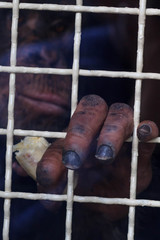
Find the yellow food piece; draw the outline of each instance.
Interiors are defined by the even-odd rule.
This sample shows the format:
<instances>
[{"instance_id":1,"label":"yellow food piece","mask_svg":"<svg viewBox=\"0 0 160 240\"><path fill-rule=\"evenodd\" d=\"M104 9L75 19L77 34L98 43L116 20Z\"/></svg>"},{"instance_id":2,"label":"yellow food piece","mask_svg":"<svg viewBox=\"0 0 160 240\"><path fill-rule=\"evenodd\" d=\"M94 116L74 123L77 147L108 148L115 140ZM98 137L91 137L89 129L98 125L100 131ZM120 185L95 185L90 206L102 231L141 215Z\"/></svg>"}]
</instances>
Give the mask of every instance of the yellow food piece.
<instances>
[{"instance_id":1,"label":"yellow food piece","mask_svg":"<svg viewBox=\"0 0 160 240\"><path fill-rule=\"evenodd\" d=\"M21 142L13 146L13 152L15 152L15 156L17 160L22 167L27 173L30 176L35 180L36 180L36 173L37 163L39 162L43 155L46 150L49 146L50 145L45 138L41 137L25 137Z\"/></svg>"}]
</instances>

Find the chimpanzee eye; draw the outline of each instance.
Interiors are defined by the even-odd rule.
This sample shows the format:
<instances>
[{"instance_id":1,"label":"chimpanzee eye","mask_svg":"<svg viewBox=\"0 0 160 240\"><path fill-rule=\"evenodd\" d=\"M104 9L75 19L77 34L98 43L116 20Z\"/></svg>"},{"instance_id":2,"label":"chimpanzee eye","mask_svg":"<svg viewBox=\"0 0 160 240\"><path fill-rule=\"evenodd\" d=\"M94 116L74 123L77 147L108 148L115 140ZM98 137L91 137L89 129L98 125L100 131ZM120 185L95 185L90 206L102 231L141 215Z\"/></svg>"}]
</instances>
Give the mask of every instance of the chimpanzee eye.
<instances>
[{"instance_id":1,"label":"chimpanzee eye","mask_svg":"<svg viewBox=\"0 0 160 240\"><path fill-rule=\"evenodd\" d=\"M56 33L60 33L64 32L66 27L65 23L61 20L57 20L53 22L52 23L50 27L50 30L56 32Z\"/></svg>"}]
</instances>

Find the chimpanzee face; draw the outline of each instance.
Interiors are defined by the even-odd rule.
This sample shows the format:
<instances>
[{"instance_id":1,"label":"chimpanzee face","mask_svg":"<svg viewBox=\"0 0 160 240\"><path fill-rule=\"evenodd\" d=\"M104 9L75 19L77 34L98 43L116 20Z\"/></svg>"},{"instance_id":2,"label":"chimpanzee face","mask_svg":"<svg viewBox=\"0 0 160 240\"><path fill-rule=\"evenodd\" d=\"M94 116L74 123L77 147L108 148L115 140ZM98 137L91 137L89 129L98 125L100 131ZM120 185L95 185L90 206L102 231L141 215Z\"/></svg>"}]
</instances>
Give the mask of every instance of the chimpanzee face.
<instances>
[{"instance_id":1,"label":"chimpanzee face","mask_svg":"<svg viewBox=\"0 0 160 240\"><path fill-rule=\"evenodd\" d=\"M73 52L74 26L75 13L69 12L48 11L24 10L20 9L19 16L18 29L17 66L37 67L46 68L72 68ZM61 130L66 126L70 116L71 79L71 76L64 75L44 74L32 74L30 73L24 74L16 73L16 80L15 116L15 128L42 130ZM127 37L122 36L123 32L127 33L123 21L118 19L118 25L121 28L115 33L122 35L117 37L114 33L113 25L106 29L101 28L101 32L98 30L96 34L90 32L84 35L84 40L88 40L88 45L81 49L86 59L81 61L82 68L88 68L83 64L88 57L87 51L92 52L92 63L87 62L94 67L89 67L89 69L107 69L115 70L122 69L118 62L124 62L123 58L120 54L124 54L128 50L130 58L130 51L136 52L136 45L132 45L132 40L136 43L136 35L134 40L131 33L127 42ZM12 13L10 9L0 9L0 35L1 39L0 43L0 65L6 66L10 64L11 30L11 25ZM111 84L97 84L89 84L89 91L85 93L96 93L91 91L100 88L99 95L103 94L106 87L105 96L114 97L113 101L126 101L122 97L124 94L124 87L118 80L116 83L112 80ZM0 73L0 127L6 128L7 120L8 87L9 79L9 74L5 73ZM87 17L83 12L83 27L94 26L93 19L91 14ZM106 15L95 15L96 21L100 26L106 24ZM75 4L75 1L53 1L45 1L46 3L65 4ZM84 4L97 5L100 3L96 0L86 0ZM95 49L99 53L98 58L93 62ZM121 1L115 0L111 3L115 6L119 6ZM29 2L44 3L42 0L36 1L24 0L20 2ZM128 23L130 31L132 33L130 21L124 21ZM138 7L138 1L134 1L134 6ZM82 84L81 89L88 89ZM111 36L108 37L109 31L111 28ZM113 51L116 51L114 60L113 57ZM110 2L106 1L106 5L110 6ZM129 7L133 7L133 5L129 3ZM116 98L117 95L120 94L120 98ZM99 51L98 45L102 47ZM97 68L95 62L99 64ZM93 82L88 79L88 83ZM124 4L128 5L126 0ZM94 45L92 49L90 45ZM137 21L134 25L137 26ZM117 87L115 90L115 83ZM127 63L129 62L127 57ZM126 92L130 94L128 90Z\"/></svg>"},{"instance_id":2,"label":"chimpanzee face","mask_svg":"<svg viewBox=\"0 0 160 240\"><path fill-rule=\"evenodd\" d=\"M75 13L69 12L43 11L25 10L20 9L18 27L18 35L17 58L16 65L20 66L48 68L72 68L73 52L74 26ZM15 128L42 130L62 130L66 125L70 116L71 78L72 76L47 74L30 74L32 73L23 74L18 73L16 76L16 87L15 110ZM1 43L0 48L0 64L5 66L10 64L11 30L11 26L12 14L11 10L1 9L0 12ZM8 88L9 78L9 74L5 73L0 73L0 100L1 104L0 109L0 113L1 117L0 122L0 127L6 128L7 119ZM109 50L110 46L106 41L108 41L106 37L108 30L102 29L96 34L92 34L90 31L90 38L88 41L89 44L83 48L88 50L95 37L99 42L95 44L91 50L93 56L95 48L105 44ZM108 50L100 49L99 59L95 61L105 69L106 59L108 56L101 56L100 54L108 54ZM84 27L93 25L91 14L86 18L84 13L83 18L83 23ZM68 4L68 1L48 1L48 3ZM99 25L100 23L100 18L95 15L95 16ZM104 19L102 16L101 24L104 25ZM70 4L75 4L75 1L69 1ZM34 2L33 1L26 1L20 1L23 2ZM97 4L97 1L93 1L93 4ZM88 40L88 33L85 35ZM91 57L93 63L94 58ZM109 63L113 60L109 59ZM35 1L41 3L42 1ZM95 90L97 87L93 86Z\"/></svg>"},{"instance_id":3,"label":"chimpanzee face","mask_svg":"<svg viewBox=\"0 0 160 240\"><path fill-rule=\"evenodd\" d=\"M42 11L20 10L18 28L17 66L37 67L46 68L71 68L72 58L73 37L74 23L74 14L70 13L63 13L47 11ZM45 130L52 130L63 129L70 115L71 76L44 74L16 74L16 87L15 110L15 128ZM2 30L1 35L0 58L0 65L9 65L10 57L11 22L12 14L11 10L0 9L1 18L0 25ZM0 111L1 118L0 123L1 127L6 127L6 123L8 95L8 90L9 74L1 73L0 76L0 100L1 104Z\"/></svg>"},{"instance_id":4,"label":"chimpanzee face","mask_svg":"<svg viewBox=\"0 0 160 240\"><path fill-rule=\"evenodd\" d=\"M17 58L16 65L19 66L47 68L72 68L74 29L75 13L70 12L44 11L24 10L20 9L18 25L18 31ZM66 126L70 116L71 79L71 76L64 75L38 74L26 73L28 74L17 73L16 78L15 116L15 128L42 130L61 130ZM0 61L0 65L6 66L10 66L11 29L12 15L11 9L0 9L0 26L1 30ZM9 83L9 74L5 73L0 73L0 100L1 104L0 109L0 113L1 117L0 122L0 127L6 128L7 120L8 87ZM90 14L87 18L83 15L83 25L86 27L94 24ZM45 3L71 4L75 4L75 1L49 1ZM93 34L90 34L90 38L88 42L93 41ZM103 30L101 30L101 37L104 35ZM20 2L34 2L29 0L28 0ZM101 58L101 64L106 62ZM36 3L43 3L43 1L36 1ZM95 16L99 23L99 17ZM102 17L102 25L104 21ZM93 4L97 2L94 0Z\"/></svg>"}]
</instances>

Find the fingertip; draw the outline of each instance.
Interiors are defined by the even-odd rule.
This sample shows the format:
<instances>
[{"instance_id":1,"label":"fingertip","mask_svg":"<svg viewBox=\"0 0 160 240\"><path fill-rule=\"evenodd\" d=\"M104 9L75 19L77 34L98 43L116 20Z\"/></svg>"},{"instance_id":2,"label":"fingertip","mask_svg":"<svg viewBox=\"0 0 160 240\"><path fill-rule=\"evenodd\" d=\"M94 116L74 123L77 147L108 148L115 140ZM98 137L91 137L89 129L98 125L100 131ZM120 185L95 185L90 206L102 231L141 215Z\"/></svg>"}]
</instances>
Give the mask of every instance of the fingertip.
<instances>
[{"instance_id":1,"label":"fingertip","mask_svg":"<svg viewBox=\"0 0 160 240\"><path fill-rule=\"evenodd\" d=\"M157 126L153 121L146 120L142 122L141 122L138 127L137 130L137 136L140 141L145 142L149 141L157 137L158 137L159 133L159 130Z\"/></svg>"},{"instance_id":2,"label":"fingertip","mask_svg":"<svg viewBox=\"0 0 160 240\"><path fill-rule=\"evenodd\" d=\"M158 137L159 133L159 131L157 125L153 122L148 120L144 120L146 121L141 122L138 127L137 130L137 135L139 140L141 141L139 145L139 167L143 165L143 167L147 166L147 164L148 162L150 167L151 161L151 157L155 149L156 145L156 143L148 143L148 141L152 140L157 137Z\"/></svg>"},{"instance_id":3,"label":"fingertip","mask_svg":"<svg viewBox=\"0 0 160 240\"><path fill-rule=\"evenodd\" d=\"M62 162L62 146L63 140L62 142L60 138L59 140L58 140L51 144L44 154L39 162L38 161L36 172L36 179L39 184L44 187L48 188L48 187L57 185L61 180L63 177L65 173L66 169Z\"/></svg>"},{"instance_id":4,"label":"fingertip","mask_svg":"<svg viewBox=\"0 0 160 240\"><path fill-rule=\"evenodd\" d=\"M53 170L52 164L51 164L47 162L47 165L46 163L42 161L43 162L39 162L38 166L37 164L36 176L37 182L44 187L47 187L55 184L55 179L53 178L53 174L54 168Z\"/></svg>"},{"instance_id":5,"label":"fingertip","mask_svg":"<svg viewBox=\"0 0 160 240\"><path fill-rule=\"evenodd\" d=\"M82 163L82 162L79 156L75 151L70 150L68 151L67 151L63 154L62 159L62 161L66 167L72 170L76 170L76 169L80 168L80 167Z\"/></svg>"},{"instance_id":6,"label":"fingertip","mask_svg":"<svg viewBox=\"0 0 160 240\"><path fill-rule=\"evenodd\" d=\"M141 141L145 141L147 138L148 140L148 138L152 133L152 127L151 129L150 125L146 124L143 124L139 126L137 130L137 135L139 140Z\"/></svg>"},{"instance_id":7,"label":"fingertip","mask_svg":"<svg viewBox=\"0 0 160 240\"><path fill-rule=\"evenodd\" d=\"M101 145L98 149L96 154L95 157L100 160L108 161L113 160L114 156L114 152L112 148L110 147L112 146L106 145Z\"/></svg>"}]
</instances>

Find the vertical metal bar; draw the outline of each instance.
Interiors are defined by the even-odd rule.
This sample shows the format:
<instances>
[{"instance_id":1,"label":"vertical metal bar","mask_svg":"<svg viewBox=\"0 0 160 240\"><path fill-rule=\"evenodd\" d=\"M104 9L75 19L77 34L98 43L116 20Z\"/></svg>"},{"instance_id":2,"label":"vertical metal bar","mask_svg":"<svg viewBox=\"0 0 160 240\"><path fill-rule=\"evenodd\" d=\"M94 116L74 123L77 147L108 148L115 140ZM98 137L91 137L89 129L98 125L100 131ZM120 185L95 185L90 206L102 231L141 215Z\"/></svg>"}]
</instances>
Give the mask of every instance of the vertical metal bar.
<instances>
[{"instance_id":1,"label":"vertical metal bar","mask_svg":"<svg viewBox=\"0 0 160 240\"><path fill-rule=\"evenodd\" d=\"M81 28L82 14L80 13L76 13L75 18L75 27L74 46L73 66L72 69L73 69L72 82L72 87L71 106L71 115L72 115L77 105L78 97L78 89L79 69L79 61L80 53L81 33ZM73 194L74 188L73 190L74 178L74 171L70 170L68 170L68 178L67 197L66 217L66 233L65 240L71 240L72 230L72 221L73 203ZM76 3L78 5L82 5L82 0L77 0Z\"/></svg>"},{"instance_id":2,"label":"vertical metal bar","mask_svg":"<svg viewBox=\"0 0 160 240\"><path fill-rule=\"evenodd\" d=\"M14 110L15 90L15 74L11 73L10 75L9 86L9 93L8 114L7 135L7 142L6 157L6 161L5 182L5 191L11 191L11 185L12 165L12 152L13 140L14 120ZM11 51L10 62L10 66L15 66L16 64L17 41L17 28L18 24L19 6L19 0L13 0L12 18L11 35ZM10 207L11 203L10 199L5 199L4 204L4 213L3 234L3 240L8 240L9 238L9 234L10 214Z\"/></svg>"},{"instance_id":3,"label":"vertical metal bar","mask_svg":"<svg viewBox=\"0 0 160 240\"><path fill-rule=\"evenodd\" d=\"M138 125L140 120L140 112L141 98L141 94L142 80L137 79L136 82L135 87L135 91L134 112L134 131L133 135L132 152L131 172L130 191L130 198L135 200L136 196L137 178L137 174L138 154L138 147L137 128ZM143 62L144 42L145 21L146 17L146 0L140 0L140 4L139 8L140 10L139 14L138 27L138 42L137 53L136 72L141 73L143 69ZM128 240L132 240L134 239L134 235L135 215L135 207L130 206L129 210L129 214L128 235Z\"/></svg>"},{"instance_id":4,"label":"vertical metal bar","mask_svg":"<svg viewBox=\"0 0 160 240\"><path fill-rule=\"evenodd\" d=\"M80 52L81 34L81 28L82 14L80 13L76 13L75 18L75 28L74 45L74 50L73 63L72 70L73 68L72 81L72 88L71 105L71 115L72 115L77 105L78 97L78 88L79 70L79 64ZM77 5L82 5L82 0L77 0Z\"/></svg>"}]
</instances>

